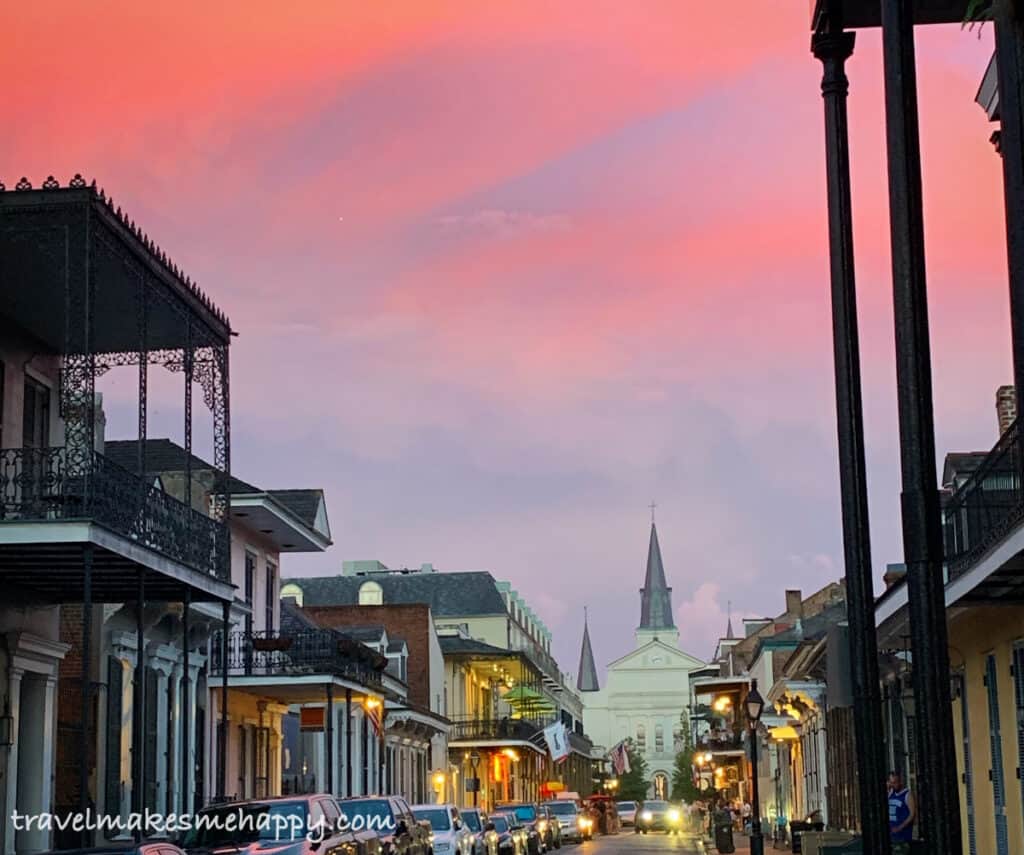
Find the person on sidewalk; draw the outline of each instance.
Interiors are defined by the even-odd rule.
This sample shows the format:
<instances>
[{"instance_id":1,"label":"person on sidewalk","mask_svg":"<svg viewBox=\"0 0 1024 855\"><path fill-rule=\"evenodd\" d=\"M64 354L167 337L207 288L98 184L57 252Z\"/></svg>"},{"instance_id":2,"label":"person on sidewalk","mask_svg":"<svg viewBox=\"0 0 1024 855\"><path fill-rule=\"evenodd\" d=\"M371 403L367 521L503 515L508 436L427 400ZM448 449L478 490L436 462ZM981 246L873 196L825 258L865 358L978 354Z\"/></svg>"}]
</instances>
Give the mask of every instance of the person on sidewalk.
<instances>
[{"instance_id":1,"label":"person on sidewalk","mask_svg":"<svg viewBox=\"0 0 1024 855\"><path fill-rule=\"evenodd\" d=\"M913 796L904 784L902 777L898 771L892 771L889 776L888 785L888 800L890 833L893 846L893 855L903 855L909 851L909 847L913 837L913 828L916 818L916 804Z\"/></svg>"}]
</instances>

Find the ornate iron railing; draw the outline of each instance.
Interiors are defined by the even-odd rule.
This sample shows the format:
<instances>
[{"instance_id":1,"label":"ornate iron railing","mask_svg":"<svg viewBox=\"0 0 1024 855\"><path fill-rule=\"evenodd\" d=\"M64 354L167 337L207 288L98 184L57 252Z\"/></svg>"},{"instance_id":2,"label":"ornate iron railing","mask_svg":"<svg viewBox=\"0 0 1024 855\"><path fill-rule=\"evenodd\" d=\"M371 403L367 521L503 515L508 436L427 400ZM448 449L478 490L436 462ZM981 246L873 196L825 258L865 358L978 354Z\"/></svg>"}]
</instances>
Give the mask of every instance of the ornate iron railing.
<instances>
[{"instance_id":1,"label":"ornate iron railing","mask_svg":"<svg viewBox=\"0 0 1024 855\"><path fill-rule=\"evenodd\" d=\"M1011 529L1024 519L1024 492L1021 485L1022 448L1019 422L1015 421L1005 432L981 464L959 488L943 503L944 542L948 576L946 581L951 581L966 572L978 559L1007 535Z\"/></svg>"},{"instance_id":2,"label":"ornate iron railing","mask_svg":"<svg viewBox=\"0 0 1024 855\"><path fill-rule=\"evenodd\" d=\"M489 719L463 718L455 717L452 722L448 740L497 740L506 739L538 742L543 737L542 732L545 727L555 721L555 717L539 719L525 719L493 718Z\"/></svg>"},{"instance_id":3,"label":"ornate iron railing","mask_svg":"<svg viewBox=\"0 0 1024 855\"><path fill-rule=\"evenodd\" d=\"M196 570L225 580L229 578L229 533L226 525L199 512L98 453L78 455L71 461L64 447L0 449L0 523L11 521L64 521L87 520L103 526L173 560L180 561Z\"/></svg>"},{"instance_id":4,"label":"ornate iron railing","mask_svg":"<svg viewBox=\"0 0 1024 855\"><path fill-rule=\"evenodd\" d=\"M386 663L384 658L333 629L309 629L295 632L234 631L227 634L227 664L229 676L272 676L314 674L325 674L349 680L379 690L382 684L381 675ZM222 674L222 655L223 631L212 634L210 672L218 677Z\"/></svg>"},{"instance_id":5,"label":"ornate iron railing","mask_svg":"<svg viewBox=\"0 0 1024 855\"><path fill-rule=\"evenodd\" d=\"M698 752L734 751L744 748L744 742L740 734L731 731L714 734L705 734L700 736L695 747Z\"/></svg>"}]
</instances>

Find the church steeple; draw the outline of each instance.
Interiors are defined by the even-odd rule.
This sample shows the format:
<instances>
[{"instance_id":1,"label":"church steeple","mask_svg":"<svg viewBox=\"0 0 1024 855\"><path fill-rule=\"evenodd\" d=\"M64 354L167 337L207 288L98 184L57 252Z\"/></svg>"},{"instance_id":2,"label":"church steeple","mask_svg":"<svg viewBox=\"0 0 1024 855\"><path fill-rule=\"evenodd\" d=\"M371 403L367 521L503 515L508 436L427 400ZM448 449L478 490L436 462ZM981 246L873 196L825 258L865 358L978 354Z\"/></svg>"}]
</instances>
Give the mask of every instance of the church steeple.
<instances>
[{"instance_id":1,"label":"church steeple","mask_svg":"<svg viewBox=\"0 0 1024 855\"><path fill-rule=\"evenodd\" d=\"M671 588L667 586L655 521L652 520L645 580L644 586L641 590L642 601L640 630L675 629L671 599Z\"/></svg>"},{"instance_id":2,"label":"church steeple","mask_svg":"<svg viewBox=\"0 0 1024 855\"><path fill-rule=\"evenodd\" d=\"M726 634L725 638L728 640L732 640L736 638L735 637L731 620L731 601L729 601L728 606L728 617Z\"/></svg>"},{"instance_id":3,"label":"church steeple","mask_svg":"<svg viewBox=\"0 0 1024 855\"><path fill-rule=\"evenodd\" d=\"M598 678L589 635L586 607L584 607L584 627L581 652L577 682L577 689L582 692L593 692L599 690Z\"/></svg>"}]
</instances>

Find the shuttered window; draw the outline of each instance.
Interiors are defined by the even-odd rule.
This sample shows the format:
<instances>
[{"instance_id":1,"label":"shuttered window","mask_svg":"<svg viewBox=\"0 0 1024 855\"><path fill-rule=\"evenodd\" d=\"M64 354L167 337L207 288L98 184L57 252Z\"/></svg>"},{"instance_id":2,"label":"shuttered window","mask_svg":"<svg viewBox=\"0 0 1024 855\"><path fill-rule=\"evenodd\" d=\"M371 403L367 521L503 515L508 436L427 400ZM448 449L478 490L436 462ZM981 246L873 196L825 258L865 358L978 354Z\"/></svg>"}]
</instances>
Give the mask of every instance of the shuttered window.
<instances>
[{"instance_id":1,"label":"shuttered window","mask_svg":"<svg viewBox=\"0 0 1024 855\"><path fill-rule=\"evenodd\" d=\"M990 735L991 765L990 772L995 810L996 855L1009 855L1008 835L1006 811L1006 797L999 710L998 681L995 656L991 654L986 657L986 674L985 683L987 692Z\"/></svg>"},{"instance_id":2,"label":"shuttered window","mask_svg":"<svg viewBox=\"0 0 1024 855\"><path fill-rule=\"evenodd\" d=\"M1022 809L1024 809L1024 642L1018 642L1013 649L1013 671L1015 691L1016 720L1017 730L1017 775L1021 798Z\"/></svg>"},{"instance_id":3,"label":"shuttered window","mask_svg":"<svg viewBox=\"0 0 1024 855\"><path fill-rule=\"evenodd\" d=\"M965 788L965 796L969 855L977 855L977 847L974 808L973 781L973 773L967 700L964 674L961 672L956 675L955 679L961 714L963 755L964 763L963 781Z\"/></svg>"}]
</instances>

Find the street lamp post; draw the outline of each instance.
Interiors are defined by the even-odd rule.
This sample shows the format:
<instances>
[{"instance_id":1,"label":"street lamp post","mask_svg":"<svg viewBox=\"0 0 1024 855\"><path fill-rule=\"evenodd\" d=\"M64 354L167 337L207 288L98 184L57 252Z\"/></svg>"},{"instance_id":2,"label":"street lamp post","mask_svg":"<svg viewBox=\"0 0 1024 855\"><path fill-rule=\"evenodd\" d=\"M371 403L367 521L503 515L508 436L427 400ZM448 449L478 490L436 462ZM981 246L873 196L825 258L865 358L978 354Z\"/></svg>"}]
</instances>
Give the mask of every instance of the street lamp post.
<instances>
[{"instance_id":1,"label":"street lamp post","mask_svg":"<svg viewBox=\"0 0 1024 855\"><path fill-rule=\"evenodd\" d=\"M746 702L750 733L750 741L752 776L752 798L750 851L751 855L764 855L764 845L761 827L761 819L759 799L757 744L757 728L764 706L764 701L757 689L757 682L754 678Z\"/></svg>"}]
</instances>

